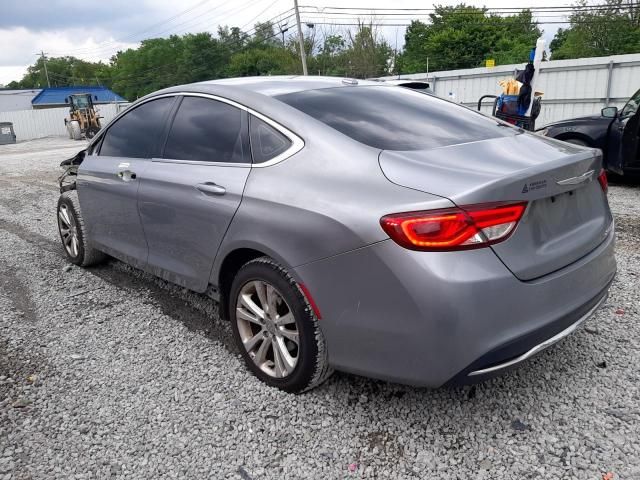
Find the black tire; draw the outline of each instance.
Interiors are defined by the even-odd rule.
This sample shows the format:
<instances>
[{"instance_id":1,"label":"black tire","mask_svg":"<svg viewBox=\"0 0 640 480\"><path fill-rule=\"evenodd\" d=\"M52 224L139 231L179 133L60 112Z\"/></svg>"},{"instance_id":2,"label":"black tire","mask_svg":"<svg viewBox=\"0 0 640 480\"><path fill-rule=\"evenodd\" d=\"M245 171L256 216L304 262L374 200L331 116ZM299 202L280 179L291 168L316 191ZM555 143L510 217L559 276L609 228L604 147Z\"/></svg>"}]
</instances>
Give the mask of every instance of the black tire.
<instances>
[{"instance_id":1,"label":"black tire","mask_svg":"<svg viewBox=\"0 0 640 480\"><path fill-rule=\"evenodd\" d=\"M228 300L229 312L233 334L237 347L247 366L255 376L268 385L292 393L299 393L312 389L326 380L333 372L328 363L327 349L324 337L318 323L317 318L299 286L284 268L268 257L260 257L249 262L240 268L232 283ZM253 360L242 341L239 323L236 315L238 298L243 288L255 281L264 282L274 287L294 317L299 341L296 351L298 360L292 371L283 377L277 378L263 371Z\"/></svg>"},{"instance_id":2,"label":"black tire","mask_svg":"<svg viewBox=\"0 0 640 480\"><path fill-rule=\"evenodd\" d=\"M56 213L59 233L63 248L69 261L76 265L86 267L98 264L104 262L109 256L91 246L87 239L86 229L79 205L77 194L75 191L63 192L59 199ZM67 243L69 236L65 236L65 226L66 222L64 214L68 216L71 228L73 234L76 236L77 242L74 242L75 247L68 246Z\"/></svg>"},{"instance_id":3,"label":"black tire","mask_svg":"<svg viewBox=\"0 0 640 480\"><path fill-rule=\"evenodd\" d=\"M82 139L82 135L80 125L78 121L74 120L73 120L69 122L68 126L70 134L72 139L76 140L80 140Z\"/></svg>"}]
</instances>

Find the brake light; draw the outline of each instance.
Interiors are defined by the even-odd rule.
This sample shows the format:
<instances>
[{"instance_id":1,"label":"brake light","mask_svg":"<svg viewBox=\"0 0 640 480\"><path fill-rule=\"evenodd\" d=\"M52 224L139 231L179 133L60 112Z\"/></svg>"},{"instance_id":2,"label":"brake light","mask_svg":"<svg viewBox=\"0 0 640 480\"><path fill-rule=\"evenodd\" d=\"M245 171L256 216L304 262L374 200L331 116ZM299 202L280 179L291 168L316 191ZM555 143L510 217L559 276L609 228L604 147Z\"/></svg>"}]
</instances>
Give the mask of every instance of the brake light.
<instances>
[{"instance_id":1,"label":"brake light","mask_svg":"<svg viewBox=\"0 0 640 480\"><path fill-rule=\"evenodd\" d=\"M607 194L608 190L608 181L607 177L606 170L602 169L598 177L598 180L602 189L605 194Z\"/></svg>"},{"instance_id":2,"label":"brake light","mask_svg":"<svg viewBox=\"0 0 640 480\"><path fill-rule=\"evenodd\" d=\"M385 232L398 244L408 249L426 251L444 251L480 248L506 240L514 230L526 208L526 202L519 203L502 203L484 204L425 211L411 212L387 215L381 218L380 223Z\"/></svg>"}]
</instances>

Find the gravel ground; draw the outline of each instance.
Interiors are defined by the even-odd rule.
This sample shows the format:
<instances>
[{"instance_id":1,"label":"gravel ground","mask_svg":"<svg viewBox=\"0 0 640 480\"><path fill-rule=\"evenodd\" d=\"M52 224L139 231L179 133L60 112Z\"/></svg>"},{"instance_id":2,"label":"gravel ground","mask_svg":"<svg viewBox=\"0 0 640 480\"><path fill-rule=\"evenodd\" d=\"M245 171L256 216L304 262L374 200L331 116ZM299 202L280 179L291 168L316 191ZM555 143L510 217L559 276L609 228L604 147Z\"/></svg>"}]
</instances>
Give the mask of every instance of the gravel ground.
<instances>
[{"instance_id":1,"label":"gravel ground","mask_svg":"<svg viewBox=\"0 0 640 480\"><path fill-rule=\"evenodd\" d=\"M67 265L57 236L55 217L57 164L80 149L81 143L53 138L0 147L0 479L143 478L279 478L598 479L610 471L615 479L640 479L640 327L638 323L640 260L640 196L636 185L611 186L609 197L617 219L619 272L608 301L586 327L512 373L474 387L432 390L411 388L338 373L320 388L299 397L268 388L246 372L230 340L230 328L217 317L214 303L113 261L98 268L85 270Z\"/></svg>"}]
</instances>

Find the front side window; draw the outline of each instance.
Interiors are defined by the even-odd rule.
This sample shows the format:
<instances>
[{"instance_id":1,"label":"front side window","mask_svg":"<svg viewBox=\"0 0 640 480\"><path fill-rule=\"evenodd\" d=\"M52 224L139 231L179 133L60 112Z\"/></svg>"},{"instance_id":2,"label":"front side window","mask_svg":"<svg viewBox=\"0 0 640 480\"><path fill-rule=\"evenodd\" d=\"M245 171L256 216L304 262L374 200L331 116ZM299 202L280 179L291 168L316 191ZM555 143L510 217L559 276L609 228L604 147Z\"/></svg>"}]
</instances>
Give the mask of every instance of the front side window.
<instances>
[{"instance_id":1,"label":"front side window","mask_svg":"<svg viewBox=\"0 0 640 480\"><path fill-rule=\"evenodd\" d=\"M633 95L623 109L621 113L621 117L633 116L637 112L640 105L640 90Z\"/></svg>"},{"instance_id":2,"label":"front side window","mask_svg":"<svg viewBox=\"0 0 640 480\"><path fill-rule=\"evenodd\" d=\"M163 157L169 159L210 162L241 163L246 162L245 156L248 152L245 147L246 132L243 136L243 124L246 130L246 124L243 118L244 112L238 108L228 104L214 100L200 97L185 97L182 101L171 127L164 150Z\"/></svg>"},{"instance_id":3,"label":"front side window","mask_svg":"<svg viewBox=\"0 0 640 480\"><path fill-rule=\"evenodd\" d=\"M283 153L291 147L292 143L290 139L273 127L259 118L252 115L250 119L250 133L252 157L254 163L262 163L270 160Z\"/></svg>"},{"instance_id":4,"label":"front side window","mask_svg":"<svg viewBox=\"0 0 640 480\"><path fill-rule=\"evenodd\" d=\"M362 86L358 87L342 87L303 91L277 96L279 100L303 112L361 143L383 150L420 150L514 135L518 130L502 126L496 121L456 104L404 88L387 86Z\"/></svg>"},{"instance_id":5,"label":"front side window","mask_svg":"<svg viewBox=\"0 0 640 480\"><path fill-rule=\"evenodd\" d=\"M127 112L110 127L105 134L100 149L100 156L126 157L133 158L151 158L159 154L159 149L158 141L162 134L167 116L174 101L174 97L165 97L149 101Z\"/></svg>"}]
</instances>

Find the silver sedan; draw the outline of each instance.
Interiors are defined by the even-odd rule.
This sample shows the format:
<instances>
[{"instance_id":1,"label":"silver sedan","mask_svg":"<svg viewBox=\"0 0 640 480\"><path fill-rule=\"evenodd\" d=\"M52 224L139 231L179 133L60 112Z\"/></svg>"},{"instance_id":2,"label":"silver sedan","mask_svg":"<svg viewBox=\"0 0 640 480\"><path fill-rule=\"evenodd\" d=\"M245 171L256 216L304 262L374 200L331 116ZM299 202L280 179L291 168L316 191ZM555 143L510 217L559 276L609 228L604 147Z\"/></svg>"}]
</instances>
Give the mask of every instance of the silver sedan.
<instances>
[{"instance_id":1,"label":"silver sedan","mask_svg":"<svg viewBox=\"0 0 640 480\"><path fill-rule=\"evenodd\" d=\"M197 83L158 91L138 101L103 129L78 156L63 163L68 171L61 184L58 221L62 243L71 262L88 267L110 256L219 301L223 317L230 319L236 343L249 369L265 383L293 393L307 390L321 383L335 369L402 383L435 387L448 383L477 381L506 370L573 332L603 301L616 271L612 218L606 198L607 185L599 151L532 135L442 99L375 82L316 77L262 77Z\"/></svg>"}]
</instances>

